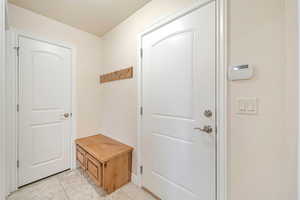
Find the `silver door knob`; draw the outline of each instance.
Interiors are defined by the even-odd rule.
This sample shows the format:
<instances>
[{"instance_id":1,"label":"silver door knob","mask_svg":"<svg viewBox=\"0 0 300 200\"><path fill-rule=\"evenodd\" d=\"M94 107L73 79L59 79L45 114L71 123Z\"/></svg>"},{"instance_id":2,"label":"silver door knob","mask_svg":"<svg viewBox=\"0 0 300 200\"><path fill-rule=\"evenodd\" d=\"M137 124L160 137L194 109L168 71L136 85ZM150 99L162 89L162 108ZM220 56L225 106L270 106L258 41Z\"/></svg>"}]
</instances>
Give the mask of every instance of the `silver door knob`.
<instances>
[{"instance_id":1,"label":"silver door knob","mask_svg":"<svg viewBox=\"0 0 300 200\"><path fill-rule=\"evenodd\" d=\"M210 134L213 132L213 128L211 126L207 125L202 128L197 128L199 127L193 129L197 130Z\"/></svg>"},{"instance_id":2,"label":"silver door knob","mask_svg":"<svg viewBox=\"0 0 300 200\"><path fill-rule=\"evenodd\" d=\"M64 117L67 118L71 115L68 113L64 113Z\"/></svg>"}]
</instances>

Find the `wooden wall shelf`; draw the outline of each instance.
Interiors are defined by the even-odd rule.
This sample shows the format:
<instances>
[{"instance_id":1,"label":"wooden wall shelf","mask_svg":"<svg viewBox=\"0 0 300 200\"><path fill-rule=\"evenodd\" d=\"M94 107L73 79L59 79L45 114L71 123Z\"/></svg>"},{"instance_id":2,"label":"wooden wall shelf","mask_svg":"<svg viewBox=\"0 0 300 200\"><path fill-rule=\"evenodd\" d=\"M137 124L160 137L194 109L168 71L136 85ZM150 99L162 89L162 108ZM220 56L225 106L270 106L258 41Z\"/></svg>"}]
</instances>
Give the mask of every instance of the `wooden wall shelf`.
<instances>
[{"instance_id":1,"label":"wooden wall shelf","mask_svg":"<svg viewBox=\"0 0 300 200\"><path fill-rule=\"evenodd\" d=\"M100 81L101 85L103 83L119 80L126 79L131 79L133 76L133 67L131 67L117 71L112 72L110 73L104 74L100 76Z\"/></svg>"}]
</instances>

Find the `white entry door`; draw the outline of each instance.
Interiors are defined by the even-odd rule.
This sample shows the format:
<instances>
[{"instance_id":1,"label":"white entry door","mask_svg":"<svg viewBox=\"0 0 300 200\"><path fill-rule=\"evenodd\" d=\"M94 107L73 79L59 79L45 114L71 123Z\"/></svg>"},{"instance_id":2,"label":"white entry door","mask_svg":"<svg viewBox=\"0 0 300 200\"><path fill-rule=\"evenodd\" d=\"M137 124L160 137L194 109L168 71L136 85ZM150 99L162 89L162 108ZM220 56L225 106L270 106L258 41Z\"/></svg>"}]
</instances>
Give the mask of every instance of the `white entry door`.
<instances>
[{"instance_id":1,"label":"white entry door","mask_svg":"<svg viewBox=\"0 0 300 200\"><path fill-rule=\"evenodd\" d=\"M201 7L169 23L154 30L143 36L142 41L143 54L142 63L142 103L143 107L142 124L142 162L143 168L142 185L163 200L213 200L216 196L216 180L216 144L215 137L216 118L215 114L216 104L215 92L216 52L216 31L215 2L211 1Z\"/></svg>"},{"instance_id":2,"label":"white entry door","mask_svg":"<svg viewBox=\"0 0 300 200\"><path fill-rule=\"evenodd\" d=\"M71 124L70 116L71 108L71 53L70 49L25 37L19 37L19 105L19 179L19 186L27 184L70 168L70 146Z\"/></svg>"}]
</instances>

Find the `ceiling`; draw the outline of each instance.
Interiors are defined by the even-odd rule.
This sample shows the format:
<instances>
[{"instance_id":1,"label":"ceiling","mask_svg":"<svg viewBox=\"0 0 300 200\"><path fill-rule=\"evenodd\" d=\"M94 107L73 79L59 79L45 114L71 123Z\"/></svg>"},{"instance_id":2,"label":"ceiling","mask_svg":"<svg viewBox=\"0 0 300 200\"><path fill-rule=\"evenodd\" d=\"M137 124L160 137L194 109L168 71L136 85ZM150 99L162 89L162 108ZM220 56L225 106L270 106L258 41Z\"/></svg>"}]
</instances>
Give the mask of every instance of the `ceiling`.
<instances>
[{"instance_id":1,"label":"ceiling","mask_svg":"<svg viewBox=\"0 0 300 200\"><path fill-rule=\"evenodd\" d=\"M9 0L9 3L15 4L17 6L30 10L34 12L56 20L68 25L72 26L87 32L94 34L98 36L102 36L120 23L151 0Z\"/></svg>"}]
</instances>

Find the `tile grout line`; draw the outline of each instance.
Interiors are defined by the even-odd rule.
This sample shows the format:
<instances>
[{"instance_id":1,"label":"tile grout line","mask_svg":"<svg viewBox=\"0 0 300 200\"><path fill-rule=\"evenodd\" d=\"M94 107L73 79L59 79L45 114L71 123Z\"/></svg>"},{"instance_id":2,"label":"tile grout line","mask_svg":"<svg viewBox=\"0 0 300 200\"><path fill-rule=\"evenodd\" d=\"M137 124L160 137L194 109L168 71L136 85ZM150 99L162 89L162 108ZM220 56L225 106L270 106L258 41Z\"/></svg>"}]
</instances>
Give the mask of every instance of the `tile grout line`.
<instances>
[{"instance_id":1,"label":"tile grout line","mask_svg":"<svg viewBox=\"0 0 300 200\"><path fill-rule=\"evenodd\" d=\"M84 182L86 182L88 184L92 191L93 189L94 191L94 189L91 183L88 183L90 182L86 179L88 178L86 177L79 171L77 171L78 173L79 178ZM72 198L72 196L68 195L67 191L66 193L66 188L62 183L58 177L55 177L59 179L58 180L65 193L68 200L71 200ZM91 193L89 197L89 199L93 199L96 197ZM104 197L98 194L97 195L97 196L102 197Z\"/></svg>"},{"instance_id":2,"label":"tile grout line","mask_svg":"<svg viewBox=\"0 0 300 200\"><path fill-rule=\"evenodd\" d=\"M132 199L130 195L128 195L128 193L123 191L126 195L128 198L128 199L133 200L135 199Z\"/></svg>"},{"instance_id":3,"label":"tile grout line","mask_svg":"<svg viewBox=\"0 0 300 200\"><path fill-rule=\"evenodd\" d=\"M56 178L58 181L61 187L64 192L67 199L67 200L71 200L66 191L59 178L57 176Z\"/></svg>"},{"instance_id":4,"label":"tile grout line","mask_svg":"<svg viewBox=\"0 0 300 200\"><path fill-rule=\"evenodd\" d=\"M65 194L64 199L67 200L72 200L73 198L72 193L68 193L67 191L68 189L68 185L64 184L64 176L59 176L58 174L52 177L53 179L54 177L54 182L59 182L57 183L56 183L59 190L63 194ZM96 190L94 196L92 192L90 195L92 195L87 198L90 200L117 200L115 196L116 195L106 195L104 196L100 195ZM134 200L137 199L133 196L132 196L131 192L123 188L120 188L118 197L119 197L120 194L120 199L118 200ZM89 186L93 191L98 189L93 187L95 186L82 174L78 170L78 174L80 178L81 179L85 182L86 181ZM144 200L144 198L143 198L139 200ZM17 200L22 200L22 198L20 199ZM77 172L76 175L77 177Z\"/></svg>"},{"instance_id":5,"label":"tile grout line","mask_svg":"<svg viewBox=\"0 0 300 200\"><path fill-rule=\"evenodd\" d=\"M129 193L122 188L120 189L128 198L128 199L132 200L136 200L132 198L130 194L129 196Z\"/></svg>"}]
</instances>

